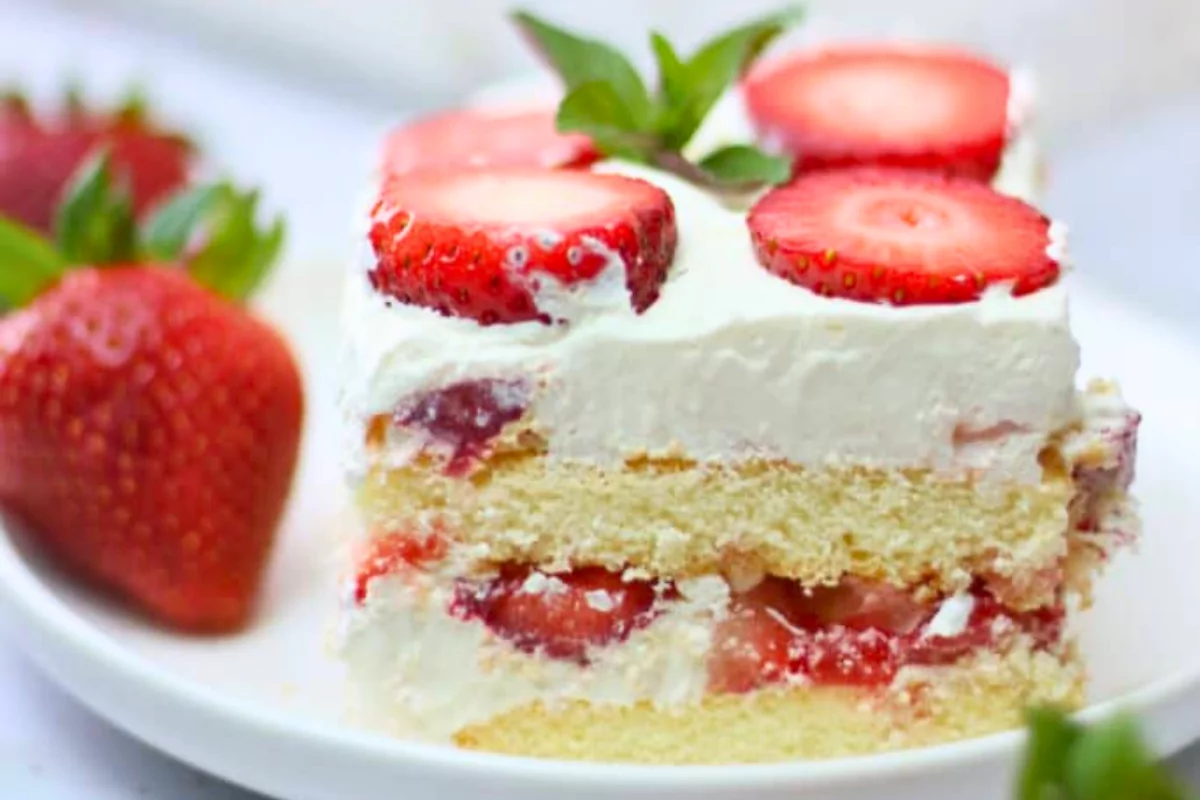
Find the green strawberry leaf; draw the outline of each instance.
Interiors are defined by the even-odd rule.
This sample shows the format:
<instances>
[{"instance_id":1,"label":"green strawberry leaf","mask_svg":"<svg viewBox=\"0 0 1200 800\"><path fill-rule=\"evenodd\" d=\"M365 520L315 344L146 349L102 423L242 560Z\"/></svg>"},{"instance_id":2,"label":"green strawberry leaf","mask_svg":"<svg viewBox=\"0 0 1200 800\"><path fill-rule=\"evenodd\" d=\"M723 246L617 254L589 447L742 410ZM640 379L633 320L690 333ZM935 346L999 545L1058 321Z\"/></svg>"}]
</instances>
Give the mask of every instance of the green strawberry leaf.
<instances>
[{"instance_id":1,"label":"green strawberry leaf","mask_svg":"<svg viewBox=\"0 0 1200 800\"><path fill-rule=\"evenodd\" d=\"M97 266L128 262L134 259L136 248L136 228L130 191L124 181L114 181L109 153L103 149L81 164L64 191L64 200L57 210L54 222L55 237L62 257L72 264Z\"/></svg>"},{"instance_id":2,"label":"green strawberry leaf","mask_svg":"<svg viewBox=\"0 0 1200 800\"><path fill-rule=\"evenodd\" d=\"M0 217L0 292L0 306L14 308L24 305L43 290L55 282L67 269L67 264L51 242L37 232L11 220Z\"/></svg>"},{"instance_id":3,"label":"green strawberry leaf","mask_svg":"<svg viewBox=\"0 0 1200 800\"><path fill-rule=\"evenodd\" d=\"M63 110L68 119L79 119L84 117L87 112L82 81L78 75L72 75L64 82L63 97Z\"/></svg>"},{"instance_id":4,"label":"green strawberry leaf","mask_svg":"<svg viewBox=\"0 0 1200 800\"><path fill-rule=\"evenodd\" d=\"M185 259L190 273L199 283L230 299L243 300L255 290L278 258L284 238L284 224L281 218L276 218L265 231L257 227L258 195L256 191L240 193L226 185L209 210L204 241L196 253Z\"/></svg>"},{"instance_id":5,"label":"green strawberry leaf","mask_svg":"<svg viewBox=\"0 0 1200 800\"><path fill-rule=\"evenodd\" d=\"M675 126L664 134L666 145L681 149L692 138L711 109L724 93L762 53L773 40L803 19L803 10L797 7L789 8L739 27L706 43L685 64L687 93L685 101L680 105Z\"/></svg>"},{"instance_id":6,"label":"green strawberry leaf","mask_svg":"<svg viewBox=\"0 0 1200 800\"><path fill-rule=\"evenodd\" d=\"M32 110L27 97L19 88L10 86L0 87L0 112L13 115L27 120L32 118Z\"/></svg>"},{"instance_id":7,"label":"green strawberry leaf","mask_svg":"<svg viewBox=\"0 0 1200 800\"><path fill-rule=\"evenodd\" d=\"M149 116L149 102L143 87L137 84L133 84L128 87L113 115L118 122L134 126L140 126L145 124Z\"/></svg>"},{"instance_id":8,"label":"green strawberry leaf","mask_svg":"<svg viewBox=\"0 0 1200 800\"><path fill-rule=\"evenodd\" d=\"M1135 721L1129 716L1122 715L1084 732L1070 748L1064 765L1063 782L1068 798L1081 800L1186 800L1187 795L1151 753L1140 736Z\"/></svg>"},{"instance_id":9,"label":"green strawberry leaf","mask_svg":"<svg viewBox=\"0 0 1200 800\"><path fill-rule=\"evenodd\" d=\"M1018 779L1018 800L1054 800L1061 797L1067 758L1072 748L1083 734L1083 728L1057 709L1039 708L1030 710L1027 715L1028 733L1028 743Z\"/></svg>"},{"instance_id":10,"label":"green strawberry leaf","mask_svg":"<svg viewBox=\"0 0 1200 800\"><path fill-rule=\"evenodd\" d=\"M698 164L701 168L719 182L734 185L741 183L752 185L773 184L782 183L790 177L792 164L790 159L769 154L749 145L734 145L721 148L705 156Z\"/></svg>"},{"instance_id":11,"label":"green strawberry leaf","mask_svg":"<svg viewBox=\"0 0 1200 800\"><path fill-rule=\"evenodd\" d=\"M599 82L590 82L579 86L568 94L559 107L557 115L557 128L564 132L578 132L588 135L600 149L609 154L639 160L641 154L654 145L654 139L646 134L636 132L636 124L610 84Z\"/></svg>"},{"instance_id":12,"label":"green strawberry leaf","mask_svg":"<svg viewBox=\"0 0 1200 800\"><path fill-rule=\"evenodd\" d=\"M635 131L648 131L653 122L653 105L646 87L637 71L623 54L606 44L580 37L568 31L556 27L523 10L512 14L513 20L562 80L567 91L571 92L585 84L599 81L608 84L628 111Z\"/></svg>"},{"instance_id":13,"label":"green strawberry leaf","mask_svg":"<svg viewBox=\"0 0 1200 800\"><path fill-rule=\"evenodd\" d=\"M191 242L201 222L208 218L225 195L234 191L227 182L196 187L179 192L157 209L143 225L141 233L141 249L146 258L171 263L181 258L187 245Z\"/></svg>"}]
</instances>

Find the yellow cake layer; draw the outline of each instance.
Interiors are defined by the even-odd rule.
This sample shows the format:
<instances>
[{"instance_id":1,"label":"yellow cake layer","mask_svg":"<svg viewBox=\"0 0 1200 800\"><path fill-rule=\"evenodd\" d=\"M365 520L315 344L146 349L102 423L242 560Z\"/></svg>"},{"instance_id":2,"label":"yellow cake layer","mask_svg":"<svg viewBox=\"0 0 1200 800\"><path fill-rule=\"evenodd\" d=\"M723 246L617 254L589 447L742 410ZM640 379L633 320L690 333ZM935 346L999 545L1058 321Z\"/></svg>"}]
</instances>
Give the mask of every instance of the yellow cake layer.
<instances>
[{"instance_id":1,"label":"yellow cake layer","mask_svg":"<svg viewBox=\"0 0 1200 800\"><path fill-rule=\"evenodd\" d=\"M834 583L848 574L904 586L926 584L940 591L960 590L979 574L1022 579L1060 563L1068 551L1068 503L1076 489L1066 470L1047 468L1040 484L982 488L970 479L948 480L927 471L862 468L814 469L756 458L725 466L668 459L631 461L617 468L546 458L536 452L508 452L494 456L468 477L449 477L423 458L406 467L372 470L361 486L358 501L367 524L378 531L436 530L452 540L476 546L486 559L556 565L593 564L616 568L632 565L659 576L676 577L745 568L797 579L807 584Z\"/></svg>"},{"instance_id":2,"label":"yellow cake layer","mask_svg":"<svg viewBox=\"0 0 1200 800\"><path fill-rule=\"evenodd\" d=\"M1022 710L1034 704L1051 704L1073 710L1083 702L1083 672L1072 650L1065 657L1019 648L1002 655L989 652L954 666L932 670L912 670L896 685L882 692L841 687L803 687L759 691L750 695L710 695L700 704L673 711L657 710L651 706L607 706L578 701L551 709L538 706L520 708L461 731L454 739L459 746L505 754L573 760L659 764L721 764L829 758L930 745L974 737L1020 726Z\"/></svg>"}]
</instances>

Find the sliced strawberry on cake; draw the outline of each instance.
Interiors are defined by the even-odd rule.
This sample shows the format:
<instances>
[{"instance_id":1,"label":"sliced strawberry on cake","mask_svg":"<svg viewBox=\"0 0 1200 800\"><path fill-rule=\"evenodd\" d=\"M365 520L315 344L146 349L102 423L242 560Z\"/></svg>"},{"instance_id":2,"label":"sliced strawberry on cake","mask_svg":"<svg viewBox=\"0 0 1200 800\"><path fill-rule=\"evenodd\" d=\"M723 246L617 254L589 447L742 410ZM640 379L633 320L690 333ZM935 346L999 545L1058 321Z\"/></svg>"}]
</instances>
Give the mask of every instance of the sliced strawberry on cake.
<instances>
[{"instance_id":1,"label":"sliced strawberry on cake","mask_svg":"<svg viewBox=\"0 0 1200 800\"><path fill-rule=\"evenodd\" d=\"M402 175L417 171L501 167L531 167L556 168L585 167L601 157L589 137L577 134L563 134L556 130L554 108L542 109L471 109L452 111L417 120L392 132L384 142L383 167L385 174Z\"/></svg>"},{"instance_id":2,"label":"sliced strawberry on cake","mask_svg":"<svg viewBox=\"0 0 1200 800\"><path fill-rule=\"evenodd\" d=\"M1030 206L973 181L904 170L860 168L805 175L761 198L747 219L758 260L772 273L824 296L895 305L962 303L975 300L994 287L1021 296L1055 283L1062 267L1051 253L1051 220Z\"/></svg>"},{"instance_id":3,"label":"sliced strawberry on cake","mask_svg":"<svg viewBox=\"0 0 1200 800\"><path fill-rule=\"evenodd\" d=\"M921 169L988 182L997 174L1010 132L1009 115L1010 78L1005 71L974 55L953 50L887 45L846 45L796 53L758 68L743 86L747 109L762 141L794 156L797 172L827 168L872 165Z\"/></svg>"},{"instance_id":4,"label":"sliced strawberry on cake","mask_svg":"<svg viewBox=\"0 0 1200 800\"><path fill-rule=\"evenodd\" d=\"M579 306L614 304L642 312L654 302L674 256L677 236L673 204L664 190L636 178L587 172L517 168L469 171L425 172L387 179L371 217L370 240L377 262L368 275L375 290L400 302L434 309L444 315L473 319L485 325L531 321L566 321Z\"/></svg>"}]
</instances>

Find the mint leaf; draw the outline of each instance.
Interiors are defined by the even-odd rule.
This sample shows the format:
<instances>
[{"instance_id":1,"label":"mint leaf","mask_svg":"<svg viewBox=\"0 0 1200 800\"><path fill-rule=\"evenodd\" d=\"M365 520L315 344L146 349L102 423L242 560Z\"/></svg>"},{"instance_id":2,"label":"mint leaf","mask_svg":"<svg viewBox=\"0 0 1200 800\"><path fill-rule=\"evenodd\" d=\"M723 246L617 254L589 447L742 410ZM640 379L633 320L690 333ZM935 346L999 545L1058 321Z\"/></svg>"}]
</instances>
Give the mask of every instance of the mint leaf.
<instances>
[{"instance_id":1,"label":"mint leaf","mask_svg":"<svg viewBox=\"0 0 1200 800\"><path fill-rule=\"evenodd\" d=\"M188 263L188 271L199 283L230 299L241 300L249 296L261 282L278 257L284 237L284 224L277 218L265 232L259 230L256 221L259 197L257 192L239 193L231 189L219 193L206 224L206 238L204 244Z\"/></svg>"},{"instance_id":2,"label":"mint leaf","mask_svg":"<svg viewBox=\"0 0 1200 800\"><path fill-rule=\"evenodd\" d=\"M525 11L517 11L511 17L562 80L569 93L588 83L599 82L608 84L625 107L634 123L634 130L648 131L653 122L653 105L645 85L633 65L618 51L602 42L586 39L552 25Z\"/></svg>"},{"instance_id":3,"label":"mint leaf","mask_svg":"<svg viewBox=\"0 0 1200 800\"><path fill-rule=\"evenodd\" d=\"M1061 800L1064 796L1064 776L1068 755L1084 731L1065 714L1055 709L1041 708L1032 710L1028 714L1028 741L1025 755L1018 779L1018 800Z\"/></svg>"},{"instance_id":4,"label":"mint leaf","mask_svg":"<svg viewBox=\"0 0 1200 800\"><path fill-rule=\"evenodd\" d=\"M67 269L67 264L50 241L37 232L11 220L0 217L0 277L0 305L10 308L22 306L58 279Z\"/></svg>"},{"instance_id":5,"label":"mint leaf","mask_svg":"<svg viewBox=\"0 0 1200 800\"><path fill-rule=\"evenodd\" d=\"M565 132L578 132L588 135L603 152L640 161L642 153L656 144L651 136L636 132L636 125L626 107L609 83L593 82L581 85L568 94L559 107L556 122L559 130Z\"/></svg>"},{"instance_id":6,"label":"mint leaf","mask_svg":"<svg viewBox=\"0 0 1200 800\"><path fill-rule=\"evenodd\" d=\"M55 238L63 258L71 264L99 266L130 261L135 255L136 228L130 192L124 181L116 182L112 173L111 160L108 150L101 150L87 160L76 170L64 193L64 200L57 210L54 222Z\"/></svg>"},{"instance_id":7,"label":"mint leaf","mask_svg":"<svg viewBox=\"0 0 1200 800\"><path fill-rule=\"evenodd\" d=\"M652 99L633 66L617 50L555 27L526 12L515 13L512 18L562 78L567 90L557 117L558 130L588 134L603 153L663 169L709 190L742 193L788 179L791 170L787 160L763 153L750 146L727 147L711 154L699 165L688 160L682 151L719 98L773 39L801 17L799 9L790 8L736 29L707 43L685 62L664 35L652 31L650 40L659 71L658 89Z\"/></svg>"},{"instance_id":8,"label":"mint leaf","mask_svg":"<svg viewBox=\"0 0 1200 800\"><path fill-rule=\"evenodd\" d=\"M170 262L178 260L186 247L195 235L200 224L211 215L219 202L234 192L233 188L226 182L187 189L175 195L158 209L143 225L141 248L148 259Z\"/></svg>"},{"instance_id":9,"label":"mint leaf","mask_svg":"<svg viewBox=\"0 0 1200 800\"><path fill-rule=\"evenodd\" d=\"M699 167L720 182L734 184L744 183L757 185L766 184L772 185L782 183L790 177L792 164L790 159L771 155L749 145L735 145L721 148L707 155L699 163Z\"/></svg>"},{"instance_id":10,"label":"mint leaf","mask_svg":"<svg viewBox=\"0 0 1200 800\"><path fill-rule=\"evenodd\" d=\"M1122 715L1082 733L1070 749L1064 767L1064 785L1067 797L1080 800L1186 800L1187 795L1159 763L1143 742L1134 720L1130 716Z\"/></svg>"},{"instance_id":11,"label":"mint leaf","mask_svg":"<svg viewBox=\"0 0 1200 800\"><path fill-rule=\"evenodd\" d=\"M692 138L711 109L724 93L761 54L776 37L803 19L803 10L797 7L791 7L735 29L703 45L686 63L687 100L679 107L675 126L664 133L665 144L674 148L682 148Z\"/></svg>"},{"instance_id":12,"label":"mint leaf","mask_svg":"<svg viewBox=\"0 0 1200 800\"><path fill-rule=\"evenodd\" d=\"M665 105L666 109L682 108L688 99L688 76L686 67L669 41L660 33L652 32L650 37L652 49L655 55L659 72L659 87L660 105Z\"/></svg>"}]
</instances>

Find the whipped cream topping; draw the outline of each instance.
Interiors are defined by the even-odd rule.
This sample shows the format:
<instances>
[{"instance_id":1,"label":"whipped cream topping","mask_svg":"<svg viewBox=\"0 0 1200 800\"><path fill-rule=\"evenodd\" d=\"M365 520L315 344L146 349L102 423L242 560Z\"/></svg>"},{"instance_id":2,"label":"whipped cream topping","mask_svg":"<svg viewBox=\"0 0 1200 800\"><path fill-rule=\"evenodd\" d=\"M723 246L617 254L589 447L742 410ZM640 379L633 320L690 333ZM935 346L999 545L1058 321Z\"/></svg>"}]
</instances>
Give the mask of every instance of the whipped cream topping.
<instances>
[{"instance_id":1,"label":"whipped cream topping","mask_svg":"<svg viewBox=\"0 0 1200 800\"><path fill-rule=\"evenodd\" d=\"M600 275L597 293L575 303L565 291L554 298L570 325L515 324L487 326L386 300L372 291L365 276L373 258L364 234L362 263L349 276L343 316L345 333L343 407L351 428L351 471L359 474L367 464L362 432L370 416L390 413L415 396L470 380L530 380L536 385L527 418L548 441L550 456L606 463L646 454L717 460L755 456L811 465L858 464L888 467L919 467L1027 482L1041 478L1037 457L1049 434L1071 420L1078 350L1069 330L1066 291L1061 283L1021 298L995 287L977 302L956 305L896 307L821 297L768 273L755 260L742 209L729 208L709 194L666 174L614 163L603 168L659 183L675 201L680 247L660 299L640 316L631 311L626 292L613 290L611 276ZM1064 230L1052 227L1051 253L1065 259Z\"/></svg>"}]
</instances>

